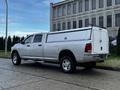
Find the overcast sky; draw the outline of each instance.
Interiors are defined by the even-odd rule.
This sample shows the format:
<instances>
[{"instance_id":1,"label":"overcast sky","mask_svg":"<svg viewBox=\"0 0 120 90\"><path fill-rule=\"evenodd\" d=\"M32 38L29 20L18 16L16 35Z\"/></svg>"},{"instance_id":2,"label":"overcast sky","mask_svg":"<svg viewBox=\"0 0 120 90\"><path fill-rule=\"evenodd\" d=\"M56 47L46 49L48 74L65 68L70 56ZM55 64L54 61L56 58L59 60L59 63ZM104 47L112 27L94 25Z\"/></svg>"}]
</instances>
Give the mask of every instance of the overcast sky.
<instances>
[{"instance_id":1,"label":"overcast sky","mask_svg":"<svg viewBox=\"0 0 120 90\"><path fill-rule=\"evenodd\" d=\"M56 3L54 2L58 2L61 0L8 0L9 6L9 29L8 33L11 35L20 35L32 33L45 31L49 31L49 18L50 2ZM4 1L6 0L0 0L0 37L3 36L4 36L5 32L5 3Z\"/></svg>"}]
</instances>

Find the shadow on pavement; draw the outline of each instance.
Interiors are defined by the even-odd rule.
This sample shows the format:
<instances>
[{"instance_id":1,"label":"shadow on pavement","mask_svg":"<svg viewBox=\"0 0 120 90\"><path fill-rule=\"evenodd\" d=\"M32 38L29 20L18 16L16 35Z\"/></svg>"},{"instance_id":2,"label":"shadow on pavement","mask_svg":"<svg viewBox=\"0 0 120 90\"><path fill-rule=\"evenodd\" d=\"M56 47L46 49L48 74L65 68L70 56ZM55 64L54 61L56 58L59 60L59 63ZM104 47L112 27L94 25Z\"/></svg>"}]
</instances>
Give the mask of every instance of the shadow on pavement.
<instances>
[{"instance_id":1,"label":"shadow on pavement","mask_svg":"<svg viewBox=\"0 0 120 90\"><path fill-rule=\"evenodd\" d=\"M19 66L22 67L29 68L30 69L31 67L32 71L34 69L38 69L43 70L47 72L48 71L50 71L54 73L62 73L62 71L61 70L59 64L44 63L36 62L26 62L28 63L23 63ZM71 74L68 75L79 75L92 76L104 76L105 73L103 72L100 71L102 70L94 69L87 70L82 67L77 67L77 69L75 73ZM65 74L67 73L63 73L64 74Z\"/></svg>"}]
</instances>

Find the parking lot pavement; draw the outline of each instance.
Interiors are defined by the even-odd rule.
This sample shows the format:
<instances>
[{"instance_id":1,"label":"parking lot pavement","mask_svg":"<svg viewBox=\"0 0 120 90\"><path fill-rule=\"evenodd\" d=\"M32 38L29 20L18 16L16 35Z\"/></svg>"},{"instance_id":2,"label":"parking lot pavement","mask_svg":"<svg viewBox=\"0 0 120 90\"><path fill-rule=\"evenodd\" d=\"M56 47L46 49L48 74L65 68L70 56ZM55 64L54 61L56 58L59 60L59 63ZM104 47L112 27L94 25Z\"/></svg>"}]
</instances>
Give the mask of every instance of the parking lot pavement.
<instances>
[{"instance_id":1,"label":"parking lot pavement","mask_svg":"<svg viewBox=\"0 0 120 90\"><path fill-rule=\"evenodd\" d=\"M29 61L28 62L24 61L20 66L13 66L10 59L0 59L0 90L120 90L120 72L111 71L95 69L87 71L83 70L82 68L78 68L75 74L66 74L61 72L59 66L57 65L48 64L44 64L36 63Z\"/></svg>"}]
</instances>

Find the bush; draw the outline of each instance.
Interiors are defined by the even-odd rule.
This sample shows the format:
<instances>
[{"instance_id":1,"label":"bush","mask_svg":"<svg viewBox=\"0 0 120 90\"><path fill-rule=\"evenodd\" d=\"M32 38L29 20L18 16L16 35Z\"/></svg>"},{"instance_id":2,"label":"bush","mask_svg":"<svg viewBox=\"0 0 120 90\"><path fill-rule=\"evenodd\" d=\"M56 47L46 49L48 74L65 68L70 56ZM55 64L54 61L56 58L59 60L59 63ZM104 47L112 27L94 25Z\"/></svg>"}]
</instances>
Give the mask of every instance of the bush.
<instances>
[{"instance_id":1,"label":"bush","mask_svg":"<svg viewBox=\"0 0 120 90\"><path fill-rule=\"evenodd\" d=\"M118 31L117 42L117 55L120 56L120 27Z\"/></svg>"},{"instance_id":2,"label":"bush","mask_svg":"<svg viewBox=\"0 0 120 90\"><path fill-rule=\"evenodd\" d=\"M117 46L114 46L112 43L112 41L116 40L116 37L111 37L110 35L109 40L109 49L110 55L114 55L115 57L117 54Z\"/></svg>"},{"instance_id":3,"label":"bush","mask_svg":"<svg viewBox=\"0 0 120 90\"><path fill-rule=\"evenodd\" d=\"M109 47L110 55L116 56L117 54L117 46L110 45Z\"/></svg>"}]
</instances>

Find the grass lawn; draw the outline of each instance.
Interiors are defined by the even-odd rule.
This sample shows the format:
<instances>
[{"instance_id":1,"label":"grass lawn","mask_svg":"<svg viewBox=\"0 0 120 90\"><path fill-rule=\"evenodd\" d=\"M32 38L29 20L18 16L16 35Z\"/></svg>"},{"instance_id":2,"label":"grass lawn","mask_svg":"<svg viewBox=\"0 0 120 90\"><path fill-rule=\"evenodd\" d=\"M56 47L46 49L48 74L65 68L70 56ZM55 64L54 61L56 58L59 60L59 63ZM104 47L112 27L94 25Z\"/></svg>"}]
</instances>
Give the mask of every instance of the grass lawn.
<instances>
[{"instance_id":1,"label":"grass lawn","mask_svg":"<svg viewBox=\"0 0 120 90\"><path fill-rule=\"evenodd\" d=\"M104 60L106 61L102 63L98 63L97 66L112 67L115 68L120 68L120 57L116 56L109 56L107 60Z\"/></svg>"},{"instance_id":2,"label":"grass lawn","mask_svg":"<svg viewBox=\"0 0 120 90\"><path fill-rule=\"evenodd\" d=\"M5 51L0 51L0 57L3 58L10 58L11 54L11 52L9 50L5 56Z\"/></svg>"}]
</instances>

